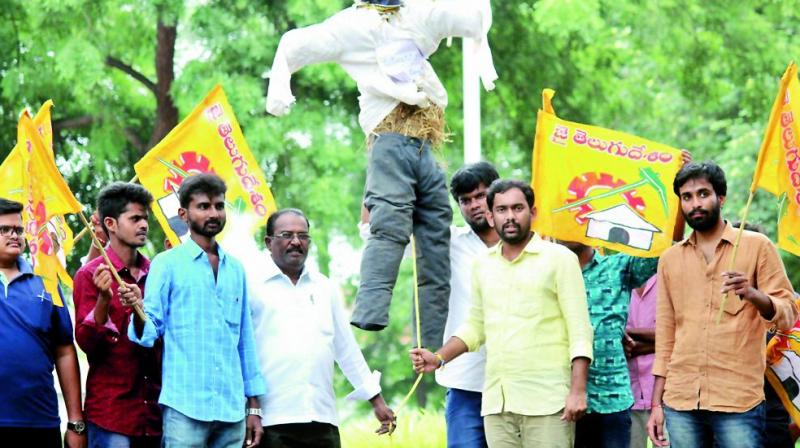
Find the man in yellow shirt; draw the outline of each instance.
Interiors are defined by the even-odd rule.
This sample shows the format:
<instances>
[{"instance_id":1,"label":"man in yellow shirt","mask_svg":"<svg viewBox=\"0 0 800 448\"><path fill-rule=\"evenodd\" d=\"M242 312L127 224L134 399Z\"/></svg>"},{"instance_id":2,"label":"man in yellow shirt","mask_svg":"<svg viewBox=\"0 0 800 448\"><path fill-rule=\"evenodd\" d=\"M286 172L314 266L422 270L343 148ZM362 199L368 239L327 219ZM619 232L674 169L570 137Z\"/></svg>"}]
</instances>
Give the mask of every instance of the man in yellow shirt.
<instances>
[{"instance_id":1,"label":"man in yellow shirt","mask_svg":"<svg viewBox=\"0 0 800 448\"><path fill-rule=\"evenodd\" d=\"M582 416L587 407L586 382L592 351L592 335L583 280L577 257L563 246L545 241L529 230L536 215L533 190L525 183L513 180L498 180L491 185L487 193L487 204L491 214L491 221L502 241L485 256L476 260L473 272L473 301L468 319L435 354L425 349L412 349L410 356L416 372L431 372L467 351L474 351L485 343L487 358L482 410L487 440L490 446L517 447L573 447L574 421Z\"/></svg>"}]
</instances>

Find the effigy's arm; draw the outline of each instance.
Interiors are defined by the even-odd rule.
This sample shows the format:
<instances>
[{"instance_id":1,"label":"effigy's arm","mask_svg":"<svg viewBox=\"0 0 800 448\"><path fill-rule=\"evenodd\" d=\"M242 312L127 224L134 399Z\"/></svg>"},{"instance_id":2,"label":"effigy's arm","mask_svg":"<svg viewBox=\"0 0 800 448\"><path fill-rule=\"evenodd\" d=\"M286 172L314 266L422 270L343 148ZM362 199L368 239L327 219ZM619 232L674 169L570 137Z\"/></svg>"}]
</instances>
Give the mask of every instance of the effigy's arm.
<instances>
[{"instance_id":1,"label":"effigy's arm","mask_svg":"<svg viewBox=\"0 0 800 448\"><path fill-rule=\"evenodd\" d=\"M477 68L485 90L494 90L494 82L498 77L494 67L491 52L489 47L487 34L492 24L492 14L489 0L436 0L426 18L426 26L436 31L438 40L452 37L473 38L472 46L466 50L475 53L477 61Z\"/></svg>"},{"instance_id":2,"label":"effigy's arm","mask_svg":"<svg viewBox=\"0 0 800 448\"><path fill-rule=\"evenodd\" d=\"M342 50L340 39L336 35L332 22L328 21L302 28L291 30L284 34L280 40L269 76L270 80L267 94L266 107L267 112L275 116L285 115L295 101L290 85L291 75L305 66L317 63L336 61Z\"/></svg>"}]
</instances>

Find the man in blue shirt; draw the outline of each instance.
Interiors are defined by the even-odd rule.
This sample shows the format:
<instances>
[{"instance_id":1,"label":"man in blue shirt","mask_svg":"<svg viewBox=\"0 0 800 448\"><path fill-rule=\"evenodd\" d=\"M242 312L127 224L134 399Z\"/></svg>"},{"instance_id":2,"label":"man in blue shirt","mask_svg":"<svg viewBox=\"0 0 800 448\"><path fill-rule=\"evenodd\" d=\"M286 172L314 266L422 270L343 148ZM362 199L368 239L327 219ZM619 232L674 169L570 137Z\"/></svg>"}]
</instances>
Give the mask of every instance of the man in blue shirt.
<instances>
[{"instance_id":1,"label":"man in blue shirt","mask_svg":"<svg viewBox=\"0 0 800 448\"><path fill-rule=\"evenodd\" d=\"M52 372L55 367L63 393L69 421L64 439L66 448L82 448L86 446L85 427L82 416L80 375L76 352L73 342L71 318L66 307L55 306L40 277L33 274L32 266L21 256L25 246L22 216L23 205L0 197L0 360L0 443L4 446L61 447L59 410Z\"/></svg>"},{"instance_id":2,"label":"man in blue shirt","mask_svg":"<svg viewBox=\"0 0 800 448\"><path fill-rule=\"evenodd\" d=\"M179 215L189 227L191 238L179 246L157 256L152 262L146 283L143 305L148 319L144 322L137 316L127 330L130 340L149 348L157 338L164 337L162 388L159 402L163 407L163 442L166 447L198 446L240 448L244 442L247 447L258 446L263 431L260 419L260 405L257 396L266 393L265 383L260 373L255 347L244 269L238 261L224 252L215 239L225 226L225 183L217 176L209 173L186 177L178 192L180 204Z\"/></svg>"}]
</instances>

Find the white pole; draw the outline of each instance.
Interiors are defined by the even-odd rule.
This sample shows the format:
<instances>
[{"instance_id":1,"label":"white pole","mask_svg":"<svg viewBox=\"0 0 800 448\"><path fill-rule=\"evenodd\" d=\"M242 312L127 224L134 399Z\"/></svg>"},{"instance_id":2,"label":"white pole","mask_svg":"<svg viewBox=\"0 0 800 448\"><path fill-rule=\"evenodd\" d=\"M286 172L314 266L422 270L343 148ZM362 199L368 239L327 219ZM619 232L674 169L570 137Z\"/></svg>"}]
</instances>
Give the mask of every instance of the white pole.
<instances>
[{"instance_id":1,"label":"white pole","mask_svg":"<svg viewBox=\"0 0 800 448\"><path fill-rule=\"evenodd\" d=\"M480 81L478 71L476 68L477 63L474 51L470 50L474 47L474 43L468 38L462 39L463 69L463 110L464 142L464 163L472 163L480 161L481 157L481 120L480 97Z\"/></svg>"}]
</instances>

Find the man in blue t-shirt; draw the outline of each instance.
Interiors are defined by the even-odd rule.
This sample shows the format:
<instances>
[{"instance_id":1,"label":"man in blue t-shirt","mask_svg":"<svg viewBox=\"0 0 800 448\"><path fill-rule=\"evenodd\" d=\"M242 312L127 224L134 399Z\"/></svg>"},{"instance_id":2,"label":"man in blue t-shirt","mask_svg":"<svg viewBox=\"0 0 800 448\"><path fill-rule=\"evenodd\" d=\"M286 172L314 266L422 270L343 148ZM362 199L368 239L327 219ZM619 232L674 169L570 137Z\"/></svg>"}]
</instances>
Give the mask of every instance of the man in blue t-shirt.
<instances>
[{"instance_id":1,"label":"man in blue t-shirt","mask_svg":"<svg viewBox=\"0 0 800 448\"><path fill-rule=\"evenodd\" d=\"M21 256L25 246L22 218L23 205L0 197L0 360L0 443L4 446L26 446L46 448L61 448L61 440L58 402L52 373L55 366L63 393L69 421L64 439L66 448L82 448L86 447L85 427L82 416L80 374L73 340L71 319L67 307L54 305L52 297L46 292L42 279L33 274L32 266Z\"/></svg>"}]
</instances>

